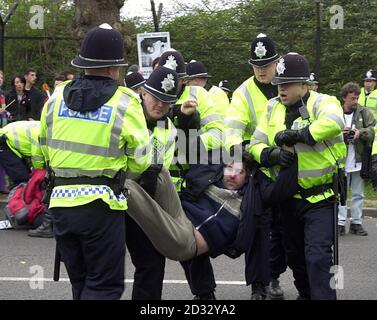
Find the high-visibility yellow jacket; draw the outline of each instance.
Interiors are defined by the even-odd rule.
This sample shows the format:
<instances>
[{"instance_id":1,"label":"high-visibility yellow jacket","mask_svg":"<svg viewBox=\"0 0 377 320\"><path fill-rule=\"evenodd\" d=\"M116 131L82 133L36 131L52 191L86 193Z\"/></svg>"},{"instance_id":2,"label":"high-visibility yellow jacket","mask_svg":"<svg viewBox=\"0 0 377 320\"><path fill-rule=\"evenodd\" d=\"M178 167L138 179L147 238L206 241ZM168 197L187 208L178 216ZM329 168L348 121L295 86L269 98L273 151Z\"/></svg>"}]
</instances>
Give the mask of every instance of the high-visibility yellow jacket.
<instances>
[{"instance_id":1,"label":"high-visibility yellow jacket","mask_svg":"<svg viewBox=\"0 0 377 320\"><path fill-rule=\"evenodd\" d=\"M367 97L365 94L365 88L361 88L360 94L359 96L358 103L363 106L366 106L372 113L377 120L377 89L373 90Z\"/></svg>"},{"instance_id":2,"label":"high-visibility yellow jacket","mask_svg":"<svg viewBox=\"0 0 377 320\"><path fill-rule=\"evenodd\" d=\"M171 120L167 117L166 121L158 121L156 126L154 127L152 137L151 135L152 151L152 163L157 164L161 164L168 170L173 161L174 157L175 145L175 139L177 135L177 131L174 125Z\"/></svg>"},{"instance_id":3,"label":"high-visibility yellow jacket","mask_svg":"<svg viewBox=\"0 0 377 320\"><path fill-rule=\"evenodd\" d=\"M226 147L241 143L246 140L250 140L251 135L257 126L260 118L265 110L268 100L256 84L254 80L254 75L244 82L234 91L227 116L225 117L226 137Z\"/></svg>"},{"instance_id":4,"label":"high-visibility yellow jacket","mask_svg":"<svg viewBox=\"0 0 377 320\"><path fill-rule=\"evenodd\" d=\"M57 177L114 177L118 171L123 170L131 177L141 173L151 164L151 156L150 141L145 119L140 102L128 88L119 87L113 96L102 106L94 111L86 112L80 112L69 109L64 102L63 95L64 85L56 88L54 93L44 106L41 118L41 131L40 135L43 154ZM102 199L113 210L127 210L127 198L122 194L117 196L109 186L103 185L80 185L56 186L53 190L50 200L50 207L68 207L84 205L98 199Z\"/></svg>"},{"instance_id":5,"label":"high-visibility yellow jacket","mask_svg":"<svg viewBox=\"0 0 377 320\"><path fill-rule=\"evenodd\" d=\"M21 158L26 157L30 158L32 166L36 169L40 169L44 168L45 164L40 144L39 143L39 135L41 127L41 123L38 121L17 121L11 123L0 129L0 135L5 135L9 147L17 156Z\"/></svg>"},{"instance_id":6,"label":"high-visibility yellow jacket","mask_svg":"<svg viewBox=\"0 0 377 320\"><path fill-rule=\"evenodd\" d=\"M176 103L177 104L182 104L188 100L193 100L197 101L198 106L198 110L200 117L200 137L205 147L209 150L219 148L223 145L224 128L223 111L220 105L217 105L211 98L208 92L204 88L197 86L186 86L183 91Z\"/></svg>"},{"instance_id":7,"label":"high-visibility yellow jacket","mask_svg":"<svg viewBox=\"0 0 377 320\"><path fill-rule=\"evenodd\" d=\"M41 148L39 141L40 127L40 121L17 121L12 123L11 123L0 129L0 135L5 135L7 144L12 151L20 158L27 157L31 159L32 164L33 168L40 169L44 168L45 164L44 158L42 153Z\"/></svg>"},{"instance_id":8,"label":"high-visibility yellow jacket","mask_svg":"<svg viewBox=\"0 0 377 320\"><path fill-rule=\"evenodd\" d=\"M308 126L311 135L316 142L315 146L311 146L301 143L297 143L294 147L298 157L298 183L301 188L308 189L313 187L332 183L332 178L337 169L338 164L341 167L344 163L346 155L346 146L343 140L343 131L344 125L343 111L338 100L334 97L311 91L307 104L307 109L310 116L310 120L304 120L300 117L294 121L291 129L301 129ZM251 139L249 151L252 153L256 160L260 162L260 157L263 149L272 146L276 146L274 140L276 133L286 129L285 122L286 107L280 102L279 97L269 100L266 112L262 116L258 125ZM333 195L332 190L328 190L322 194L311 196L306 199L310 202L315 203L325 199ZM275 178L280 167L276 167L270 168L271 176ZM301 198L299 194L294 197Z\"/></svg>"}]
</instances>

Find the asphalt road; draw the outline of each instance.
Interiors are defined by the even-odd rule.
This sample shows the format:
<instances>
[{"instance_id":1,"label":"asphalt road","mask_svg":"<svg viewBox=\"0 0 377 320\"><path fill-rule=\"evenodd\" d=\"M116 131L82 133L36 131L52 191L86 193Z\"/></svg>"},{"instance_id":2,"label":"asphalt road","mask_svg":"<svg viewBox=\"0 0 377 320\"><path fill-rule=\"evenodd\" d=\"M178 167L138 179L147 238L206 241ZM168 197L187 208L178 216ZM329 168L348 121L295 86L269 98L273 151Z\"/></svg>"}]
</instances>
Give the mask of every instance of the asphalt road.
<instances>
[{"instance_id":1,"label":"asphalt road","mask_svg":"<svg viewBox=\"0 0 377 320\"><path fill-rule=\"evenodd\" d=\"M66 271L63 264L61 270L61 282L52 282L53 264L55 245L54 239L28 238L26 230L0 230L0 300L71 300L70 286ZM362 237L348 234L340 239L340 263L343 269L344 288L338 291L338 298L344 300L377 300L377 218L365 217L364 226L369 233L368 237ZM250 296L250 288L245 286L243 272L244 265L243 258L232 260L226 257L220 257L212 261L218 285L216 295L218 299L227 300L248 300ZM167 261L166 272L163 294L163 300L184 300L192 298L181 267L177 262ZM281 282L288 300L292 300L296 298L297 293L293 285L291 272L287 271L281 278ZM126 289L122 299L130 299L133 275L133 269L130 257L126 256Z\"/></svg>"}]
</instances>

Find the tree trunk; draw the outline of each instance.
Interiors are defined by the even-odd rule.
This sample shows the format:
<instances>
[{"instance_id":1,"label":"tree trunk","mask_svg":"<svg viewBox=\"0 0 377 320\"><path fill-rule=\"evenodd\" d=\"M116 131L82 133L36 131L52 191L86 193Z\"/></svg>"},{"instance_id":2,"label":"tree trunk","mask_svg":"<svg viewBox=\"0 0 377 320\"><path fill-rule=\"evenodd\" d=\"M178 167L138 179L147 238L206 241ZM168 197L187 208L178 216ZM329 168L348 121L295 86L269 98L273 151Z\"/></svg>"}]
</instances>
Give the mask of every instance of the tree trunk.
<instances>
[{"instance_id":1,"label":"tree trunk","mask_svg":"<svg viewBox=\"0 0 377 320\"><path fill-rule=\"evenodd\" d=\"M73 35L81 42L88 30L103 23L108 23L115 29L119 30L124 35L125 43L125 52L128 53L131 46L131 40L129 36L127 36L123 25L120 20L120 10L124 4L124 0L74 0L75 6L75 15L73 25Z\"/></svg>"}]
</instances>

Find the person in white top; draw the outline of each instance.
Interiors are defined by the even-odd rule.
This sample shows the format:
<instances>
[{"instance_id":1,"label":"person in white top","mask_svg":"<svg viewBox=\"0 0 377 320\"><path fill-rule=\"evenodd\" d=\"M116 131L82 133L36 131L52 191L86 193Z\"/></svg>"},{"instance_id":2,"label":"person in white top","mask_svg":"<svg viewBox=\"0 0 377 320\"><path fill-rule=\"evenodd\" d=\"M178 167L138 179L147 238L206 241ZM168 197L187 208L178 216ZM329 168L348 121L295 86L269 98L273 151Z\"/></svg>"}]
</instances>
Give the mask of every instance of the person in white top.
<instances>
[{"instance_id":1,"label":"person in white top","mask_svg":"<svg viewBox=\"0 0 377 320\"><path fill-rule=\"evenodd\" d=\"M374 138L374 128L376 121L372 113L365 107L358 104L358 100L360 92L360 88L358 84L350 82L342 86L341 95L343 102L343 106L345 122L344 139L348 150L345 162L345 170L347 178L347 185L352 189L351 210L351 223L349 232L357 235L366 236L367 232L362 228L362 216L364 193L364 179L368 177L367 159L371 156L371 148ZM345 235L345 229L347 214L347 206L339 206L338 221L338 225L339 235Z\"/></svg>"}]
</instances>

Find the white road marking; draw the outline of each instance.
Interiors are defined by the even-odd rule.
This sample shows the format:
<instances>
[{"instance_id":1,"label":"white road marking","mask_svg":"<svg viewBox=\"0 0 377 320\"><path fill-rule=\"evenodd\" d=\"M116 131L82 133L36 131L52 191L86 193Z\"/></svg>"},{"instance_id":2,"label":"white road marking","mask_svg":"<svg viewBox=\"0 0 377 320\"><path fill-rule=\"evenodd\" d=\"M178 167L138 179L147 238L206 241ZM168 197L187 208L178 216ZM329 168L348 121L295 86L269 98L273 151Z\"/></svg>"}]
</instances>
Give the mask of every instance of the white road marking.
<instances>
[{"instance_id":1,"label":"white road marking","mask_svg":"<svg viewBox=\"0 0 377 320\"><path fill-rule=\"evenodd\" d=\"M27 282L34 281L32 282L40 281L49 282L53 282L55 281L51 278L36 278L16 277L0 277L0 282L2 281L15 282ZM221 285L246 285L245 281L216 281L216 284ZM187 280L163 280L164 284L187 284ZM64 282L69 282L69 278L60 278L59 281ZM125 282L128 283L133 283L134 279L126 279Z\"/></svg>"}]
</instances>

